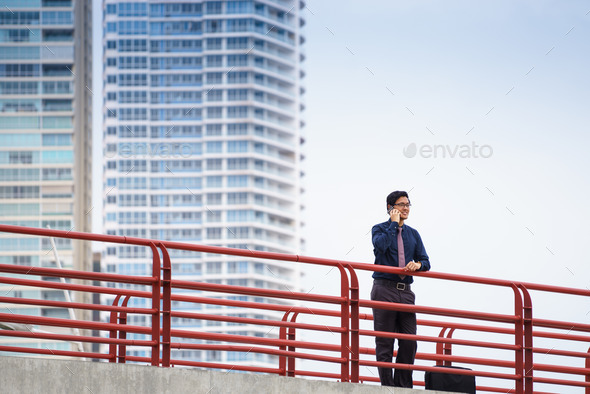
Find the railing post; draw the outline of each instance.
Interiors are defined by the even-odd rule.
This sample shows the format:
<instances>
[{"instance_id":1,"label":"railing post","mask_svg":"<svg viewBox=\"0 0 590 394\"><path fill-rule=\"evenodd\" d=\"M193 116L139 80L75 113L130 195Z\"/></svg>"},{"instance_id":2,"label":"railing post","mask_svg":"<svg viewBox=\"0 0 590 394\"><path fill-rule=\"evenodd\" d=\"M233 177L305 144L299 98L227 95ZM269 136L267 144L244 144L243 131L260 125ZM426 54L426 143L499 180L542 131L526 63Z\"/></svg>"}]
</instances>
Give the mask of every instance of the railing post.
<instances>
[{"instance_id":1,"label":"railing post","mask_svg":"<svg viewBox=\"0 0 590 394\"><path fill-rule=\"evenodd\" d=\"M585 368L590 369L590 348L589 348L587 354L585 365ZM587 383L590 383L590 373L586 375L586 379L585 379ZM590 394L590 386L587 386L585 390L585 394Z\"/></svg>"},{"instance_id":2,"label":"railing post","mask_svg":"<svg viewBox=\"0 0 590 394\"><path fill-rule=\"evenodd\" d=\"M161 243L157 246L162 250L163 258L163 265L162 270L163 274L162 285L162 309L161 313L162 319L162 367L170 367L171 351L171 278L171 259L166 247Z\"/></svg>"},{"instance_id":3,"label":"railing post","mask_svg":"<svg viewBox=\"0 0 590 394\"><path fill-rule=\"evenodd\" d=\"M443 346L443 351L445 356L449 356L452 355L452 343L448 342L445 342ZM448 330L450 331L446 334L446 338L449 339L451 338L455 330L453 327L452 329ZM445 359L443 363L444 366L448 366L448 367L452 366L452 361L448 360Z\"/></svg>"},{"instance_id":4,"label":"railing post","mask_svg":"<svg viewBox=\"0 0 590 394\"><path fill-rule=\"evenodd\" d=\"M341 356L344 360L341 365L341 382L349 382L349 362L350 358L349 341L350 319L349 306L350 302L349 295L349 283L347 274L342 265L343 264L338 264L338 268L341 276L341 297L345 299L341 302L341 327L343 331L341 335Z\"/></svg>"},{"instance_id":5,"label":"railing post","mask_svg":"<svg viewBox=\"0 0 590 394\"><path fill-rule=\"evenodd\" d=\"M445 353L445 343L441 342L437 342L436 345L436 354L439 355L443 356ZM439 338L443 338L445 337L445 333L447 329L446 327L442 327L440 332L438 336ZM445 361L446 360L436 360L436 366L443 366Z\"/></svg>"},{"instance_id":6,"label":"railing post","mask_svg":"<svg viewBox=\"0 0 590 394\"><path fill-rule=\"evenodd\" d=\"M295 377L296 363L296 357L290 355L287 359L287 376ZM296 341L296 327L289 327L287 332L287 339L290 341ZM295 312L291 318L291 322L296 322L297 317L299 313ZM287 350L291 352L295 352L297 347L292 346L288 346Z\"/></svg>"},{"instance_id":7,"label":"railing post","mask_svg":"<svg viewBox=\"0 0 590 394\"><path fill-rule=\"evenodd\" d=\"M514 292L515 300L515 305L514 314L517 319L515 322L515 344L518 348L515 352L515 374L517 377L515 383L515 393L520 394L524 394L524 377L523 373L524 367L524 347L523 338L524 334L523 329L523 302L521 294L518 288L514 283L511 286Z\"/></svg>"},{"instance_id":8,"label":"railing post","mask_svg":"<svg viewBox=\"0 0 590 394\"><path fill-rule=\"evenodd\" d=\"M117 357L118 363L126 363L126 344L120 344L118 350L118 355ZM118 314L118 324L124 326L127 324L127 312L123 311ZM127 334L126 330L118 330L118 339L127 339L126 333ZM128 306L128 302L131 297L126 295L121 306L126 307Z\"/></svg>"},{"instance_id":9,"label":"railing post","mask_svg":"<svg viewBox=\"0 0 590 394\"><path fill-rule=\"evenodd\" d=\"M522 292L524 301L523 310L524 336L524 365L525 393L533 393L533 318L532 301L529 292L523 284L520 284L519 287Z\"/></svg>"},{"instance_id":10,"label":"railing post","mask_svg":"<svg viewBox=\"0 0 590 394\"><path fill-rule=\"evenodd\" d=\"M279 371L280 369L279 375L282 376L286 376L286 364L287 364L285 355L280 355L279 358ZM287 332L286 334L287 327L282 326L279 330L279 339L284 340L288 339L287 338ZM283 316L282 321L287 322L290 312L291 311L287 311ZM278 350L286 350L286 346L284 345L280 345Z\"/></svg>"},{"instance_id":11,"label":"railing post","mask_svg":"<svg viewBox=\"0 0 590 394\"><path fill-rule=\"evenodd\" d=\"M117 363L117 344L111 343L109 346L109 356L110 354L109 363ZM109 322L112 324L118 324L118 312L114 311L110 311L110 317ZM109 338L114 339L118 337L117 330L111 329L109 332ZM117 306L122 295L117 295L112 303L113 306Z\"/></svg>"},{"instance_id":12,"label":"railing post","mask_svg":"<svg viewBox=\"0 0 590 394\"><path fill-rule=\"evenodd\" d=\"M452 344L448 342L437 342L436 346L436 350L437 354L443 356L452 355ZM447 334L447 327L442 327L442 328L438 336L441 338L445 338L450 339L452 336L455 330L454 328L450 329ZM443 357L443 360L436 360L436 366L452 366L452 362Z\"/></svg>"},{"instance_id":13,"label":"railing post","mask_svg":"<svg viewBox=\"0 0 590 394\"><path fill-rule=\"evenodd\" d=\"M152 345L151 366L159 366L160 362L160 301L161 271L159 251L153 242L150 245L153 257L152 268L152 277L155 281L152 285L152 309L156 311L152 313L152 340L155 343Z\"/></svg>"},{"instance_id":14,"label":"railing post","mask_svg":"<svg viewBox=\"0 0 590 394\"><path fill-rule=\"evenodd\" d=\"M346 266L350 273L350 330L351 334L350 341L350 368L351 382L355 383L359 383L359 368L360 346L359 331L360 327L359 316L359 284L356 272L352 266Z\"/></svg>"}]
</instances>

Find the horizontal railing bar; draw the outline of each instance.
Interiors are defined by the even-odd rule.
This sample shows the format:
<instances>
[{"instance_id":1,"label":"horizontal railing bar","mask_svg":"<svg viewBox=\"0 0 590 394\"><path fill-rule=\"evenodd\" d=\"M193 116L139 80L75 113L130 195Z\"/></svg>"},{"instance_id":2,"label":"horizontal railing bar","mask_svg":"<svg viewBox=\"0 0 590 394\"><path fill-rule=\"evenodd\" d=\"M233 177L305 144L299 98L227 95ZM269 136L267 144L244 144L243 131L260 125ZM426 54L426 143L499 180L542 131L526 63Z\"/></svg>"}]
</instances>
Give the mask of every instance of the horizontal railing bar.
<instances>
[{"instance_id":1,"label":"horizontal railing bar","mask_svg":"<svg viewBox=\"0 0 590 394\"><path fill-rule=\"evenodd\" d=\"M585 368L555 365L534 363L533 367L535 370L540 371L554 372L567 374L584 375L590 375L590 368Z\"/></svg>"},{"instance_id":2,"label":"horizontal railing bar","mask_svg":"<svg viewBox=\"0 0 590 394\"><path fill-rule=\"evenodd\" d=\"M113 357L107 354L100 353L86 352L70 351L50 349L21 347L9 346L0 346L0 352L28 353L37 354L41 354L57 356L62 356L82 358L108 359L112 359Z\"/></svg>"},{"instance_id":3,"label":"horizontal railing bar","mask_svg":"<svg viewBox=\"0 0 590 394\"><path fill-rule=\"evenodd\" d=\"M535 382L548 384L552 384L564 386L590 387L590 382L574 381L559 379L539 377L533 377L533 381Z\"/></svg>"},{"instance_id":4,"label":"horizontal railing bar","mask_svg":"<svg viewBox=\"0 0 590 394\"><path fill-rule=\"evenodd\" d=\"M533 318L533 326L536 327L551 328L568 330L568 332L573 331L586 332L590 332L590 324L585 324L579 323L550 320L541 319Z\"/></svg>"},{"instance_id":5,"label":"horizontal railing bar","mask_svg":"<svg viewBox=\"0 0 590 394\"><path fill-rule=\"evenodd\" d=\"M171 329L171 337L181 338L204 339L225 342L247 343L252 344L272 346L290 346L296 348L316 349L316 350L340 352L342 348L338 345L330 345L321 343L298 341L283 339L270 338L250 337L239 335L216 333Z\"/></svg>"},{"instance_id":6,"label":"horizontal railing bar","mask_svg":"<svg viewBox=\"0 0 590 394\"><path fill-rule=\"evenodd\" d=\"M378 301L360 300L359 303L361 307L368 307L380 309L408 312L433 314L437 315L459 317L498 322L513 323L520 320L520 316L489 313L470 311L466 311L435 307L418 306L411 304L406 304Z\"/></svg>"},{"instance_id":7,"label":"horizontal railing bar","mask_svg":"<svg viewBox=\"0 0 590 394\"><path fill-rule=\"evenodd\" d=\"M588 289L571 288L559 286L549 285L527 282L519 282L519 284L530 290L546 292L552 292L566 294L571 295L586 296L590 296L590 291L586 290Z\"/></svg>"},{"instance_id":8,"label":"horizontal railing bar","mask_svg":"<svg viewBox=\"0 0 590 394\"><path fill-rule=\"evenodd\" d=\"M533 347L532 351L536 353L545 354L555 355L560 356L575 357L586 358L590 357L590 353L579 352L573 351L569 351L551 348L552 349L543 348L539 348Z\"/></svg>"},{"instance_id":9,"label":"horizontal railing bar","mask_svg":"<svg viewBox=\"0 0 590 394\"><path fill-rule=\"evenodd\" d=\"M535 290L547 292L555 292L573 295L590 296L590 290L584 289L569 288L565 287L524 282L512 281L492 278L471 276L432 271L406 271L402 268L355 262L342 262L347 264L352 268L367 271L391 273L415 276L421 276L430 278L481 284L505 287L519 286L520 285L530 290Z\"/></svg>"},{"instance_id":10,"label":"horizontal railing bar","mask_svg":"<svg viewBox=\"0 0 590 394\"><path fill-rule=\"evenodd\" d=\"M133 290L90 285L72 284L66 284L59 282L14 278L4 277L0 276L0 283L3 283L16 285L33 287L48 288L62 290L70 290L82 292L106 294L114 295L133 296L143 298L152 298L152 291Z\"/></svg>"},{"instance_id":11,"label":"horizontal railing bar","mask_svg":"<svg viewBox=\"0 0 590 394\"><path fill-rule=\"evenodd\" d=\"M28 275L76 279L94 281L98 281L136 284L151 285L157 282L156 278L144 276L135 276L118 274L95 272L66 269L43 267L20 266L4 264L0 264L0 272Z\"/></svg>"},{"instance_id":12,"label":"horizontal railing bar","mask_svg":"<svg viewBox=\"0 0 590 394\"><path fill-rule=\"evenodd\" d=\"M327 316L334 317L340 317L340 311L294 306L246 301L230 300L218 298L212 298L196 296L189 296L173 294L171 298L173 301L192 302L192 303L220 305L245 308L250 309L259 309L286 312Z\"/></svg>"},{"instance_id":13,"label":"horizontal railing bar","mask_svg":"<svg viewBox=\"0 0 590 394\"><path fill-rule=\"evenodd\" d=\"M36 316L5 313L0 313L0 322L11 322L25 324L35 324L45 326L52 326L68 328L91 329L105 331L115 330L143 334L151 334L151 327L147 327L128 325L121 326L120 324L89 321L74 320L61 318L55 318Z\"/></svg>"},{"instance_id":14,"label":"horizontal railing bar","mask_svg":"<svg viewBox=\"0 0 590 394\"><path fill-rule=\"evenodd\" d=\"M137 314L153 314L157 312L157 309L135 308L118 306L104 305L90 304L62 301L58 301L35 299L31 299L12 297L0 297L0 303L29 305L48 306L62 308L69 308L89 310L108 311L116 311Z\"/></svg>"},{"instance_id":15,"label":"horizontal railing bar","mask_svg":"<svg viewBox=\"0 0 590 394\"><path fill-rule=\"evenodd\" d=\"M465 330L470 331L477 331L488 332L497 334L501 334L514 335L514 329L512 328L499 327L489 326L476 325L470 324L441 321L437 321L417 319L417 325L444 328L448 328Z\"/></svg>"},{"instance_id":16,"label":"horizontal railing bar","mask_svg":"<svg viewBox=\"0 0 590 394\"><path fill-rule=\"evenodd\" d=\"M281 290L265 289L243 286L228 285L198 282L176 280L172 280L171 285L173 289L183 288L181 289L204 290L236 294L240 294L252 296L260 296L285 299L289 299L311 301L335 304L339 304L346 301L346 298L333 296L308 294L306 293L287 291Z\"/></svg>"},{"instance_id":17,"label":"horizontal railing bar","mask_svg":"<svg viewBox=\"0 0 590 394\"><path fill-rule=\"evenodd\" d=\"M281 327L291 327L309 330L334 332L339 333L346 332L346 328L323 325L316 325L312 324L283 321L270 320L250 318L237 317L221 315L206 314L187 312L173 312L171 312L171 317L177 317L194 319L207 320L230 322L238 323L259 325Z\"/></svg>"},{"instance_id":18,"label":"horizontal railing bar","mask_svg":"<svg viewBox=\"0 0 590 394\"><path fill-rule=\"evenodd\" d=\"M71 231L19 226L0 224L0 232L15 233L49 237L74 239L112 243L133 244L141 246L150 246L151 243L161 241L157 241L146 239L112 235L96 234L92 233Z\"/></svg>"},{"instance_id":19,"label":"horizontal railing bar","mask_svg":"<svg viewBox=\"0 0 590 394\"><path fill-rule=\"evenodd\" d=\"M318 361L337 363L347 362L345 358L318 355L306 353L299 353L292 351L267 348L257 347L254 346L250 347L246 346L230 345L198 344L192 344L174 342L170 345L174 349L214 350L233 351L251 353L260 353L297 358L308 359Z\"/></svg>"},{"instance_id":20,"label":"horizontal railing bar","mask_svg":"<svg viewBox=\"0 0 590 394\"><path fill-rule=\"evenodd\" d=\"M565 340L585 342L590 342L590 336L575 335L566 333L556 333L534 330L533 331L533 337L539 337Z\"/></svg>"},{"instance_id":21,"label":"horizontal railing bar","mask_svg":"<svg viewBox=\"0 0 590 394\"><path fill-rule=\"evenodd\" d=\"M443 355L428 353L416 353L415 359L418 359L434 361L446 361L473 364L494 366L498 367L515 368L515 362L506 360L493 360L485 358L479 358L462 356L448 355ZM375 355L375 348L368 348L362 347L358 349L360 354ZM393 352L395 357L397 352Z\"/></svg>"},{"instance_id":22,"label":"horizontal railing bar","mask_svg":"<svg viewBox=\"0 0 590 394\"><path fill-rule=\"evenodd\" d=\"M102 337L94 337L63 334L47 333L32 331L26 331L0 330L0 336L14 337L33 338L74 342L80 342L112 344L120 344L134 346L153 346L157 341L145 340L137 340Z\"/></svg>"},{"instance_id":23,"label":"horizontal railing bar","mask_svg":"<svg viewBox=\"0 0 590 394\"><path fill-rule=\"evenodd\" d=\"M393 338L400 339L412 340L412 341L416 340L439 343L449 343L458 345L482 347L507 350L518 350L521 348L516 345L503 344L490 342L485 342L470 340L440 337L425 336L409 334L387 332L367 330L359 330L359 335L365 336Z\"/></svg>"},{"instance_id":24,"label":"horizontal railing bar","mask_svg":"<svg viewBox=\"0 0 590 394\"><path fill-rule=\"evenodd\" d=\"M256 258L285 261L298 262L300 256L280 253L261 251L252 251L248 249L242 249L222 247L216 246L200 245L169 241L156 241L163 245L168 249L182 250L214 254L230 255L235 256ZM325 260L327 262L322 265L339 265L336 261Z\"/></svg>"}]
</instances>

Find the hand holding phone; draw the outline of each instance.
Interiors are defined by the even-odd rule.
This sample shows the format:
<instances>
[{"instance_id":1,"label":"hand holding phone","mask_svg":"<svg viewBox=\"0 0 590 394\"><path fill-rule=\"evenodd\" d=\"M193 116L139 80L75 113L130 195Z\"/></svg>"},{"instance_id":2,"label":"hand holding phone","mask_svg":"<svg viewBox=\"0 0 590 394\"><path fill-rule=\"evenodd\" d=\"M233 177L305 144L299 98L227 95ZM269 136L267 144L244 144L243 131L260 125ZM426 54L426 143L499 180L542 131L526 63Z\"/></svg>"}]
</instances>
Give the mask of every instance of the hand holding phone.
<instances>
[{"instance_id":1,"label":"hand holding phone","mask_svg":"<svg viewBox=\"0 0 590 394\"><path fill-rule=\"evenodd\" d=\"M392 222L394 221L399 223L400 221L400 215L401 215L400 211L392 207L389 211L390 218Z\"/></svg>"}]
</instances>

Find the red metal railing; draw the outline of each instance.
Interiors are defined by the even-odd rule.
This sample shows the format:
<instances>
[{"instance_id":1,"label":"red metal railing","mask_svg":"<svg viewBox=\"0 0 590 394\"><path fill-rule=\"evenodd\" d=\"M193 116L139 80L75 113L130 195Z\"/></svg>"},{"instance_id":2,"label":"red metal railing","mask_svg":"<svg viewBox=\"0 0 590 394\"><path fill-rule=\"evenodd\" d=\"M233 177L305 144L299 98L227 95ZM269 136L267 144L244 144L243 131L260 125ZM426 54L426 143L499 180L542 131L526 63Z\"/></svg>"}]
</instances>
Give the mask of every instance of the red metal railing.
<instances>
[{"instance_id":1,"label":"red metal railing","mask_svg":"<svg viewBox=\"0 0 590 394\"><path fill-rule=\"evenodd\" d=\"M453 369L453 373L478 376L478 391L530 393L546 388L563 392L564 388L582 387L590 394L590 324L533 318L532 292L588 297L590 292L586 290L435 272L417 272L412 274L431 280L484 285L512 291L514 303L514 313L502 313L433 306L394 304L361 299L358 272L368 271L399 272L397 268L301 256L126 237L0 225L0 232L135 245L149 248L152 253L152 276L138 276L0 264L0 273L19 275L0 276L0 284L108 295L113 298L112 305L0 296L0 301L9 313L0 313L0 322L22 324L21 330L0 330L1 337L102 344L100 351L75 351L12 345L5 339L0 351L98 359L114 362L146 362L156 366L187 366L270 373L286 376L322 377L354 382L378 382L378 377L361 375L361 368L384 366L422 371L439 371L441 367L459 363L473 369ZM340 274L340 295L330 295L182 280L173 278L169 250L178 250L333 267ZM433 352L418 352L416 365L375 362L373 346L360 346L363 340L372 340L376 335L415 340L427 348L432 344ZM371 308L377 308L416 312L420 316L436 316L439 320L418 319L419 332L432 331L431 335L376 332L360 326L371 324L372 314L361 312L361 307L369 313ZM14 314L9 305L26 305L50 308L70 308L110 313L107 322ZM195 322L224 323L259 327L278 329L277 336L240 335L203 329L181 329L173 326L174 319L185 319ZM174 350L191 350L275 356L276 363L173 359ZM174 310L174 304L225 306L224 314ZM325 363L324 371L297 369L296 359ZM106 286L77 283L62 283L33 277L102 281ZM139 325L128 324L128 315L149 317L149 324ZM151 300L151 306L141 308L128 306L131 299ZM132 355L129 349L148 349L149 356ZM64 334L63 329L83 329L80 335ZM537 341L552 341L553 347L536 347ZM335 344L323 339L327 333L339 338ZM144 286L142 290L121 288L126 285ZM276 318L270 319L255 315L263 312ZM42 332L32 329L29 325L45 327ZM60 328L61 332L46 331L46 327ZM247 297L241 300L229 299L230 295ZM540 363L551 356L556 356L555 361ZM314 340L296 339L301 334ZM91 330L98 331L101 335L91 335ZM566 349L573 343L577 350ZM330 369L337 364L339 372ZM234 316L232 310L243 312Z\"/></svg>"}]
</instances>

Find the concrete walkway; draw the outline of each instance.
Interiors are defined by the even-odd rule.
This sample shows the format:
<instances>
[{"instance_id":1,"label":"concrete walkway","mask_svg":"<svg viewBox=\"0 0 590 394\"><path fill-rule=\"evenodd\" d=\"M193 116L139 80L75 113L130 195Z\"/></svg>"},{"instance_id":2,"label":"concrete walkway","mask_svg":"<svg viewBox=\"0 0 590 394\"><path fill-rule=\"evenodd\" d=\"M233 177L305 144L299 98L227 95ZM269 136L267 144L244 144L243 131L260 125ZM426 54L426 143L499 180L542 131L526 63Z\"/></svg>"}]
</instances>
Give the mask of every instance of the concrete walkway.
<instances>
[{"instance_id":1,"label":"concrete walkway","mask_svg":"<svg viewBox=\"0 0 590 394\"><path fill-rule=\"evenodd\" d=\"M128 364L116 364L66 360L61 360L15 357L0 357L0 393L78 393L97 394L128 393L165 393L178 394L182 393L213 394L262 394L273 393L280 394L303 393L339 394L343 393L358 394L402 394L425 393L425 390L389 388L365 384L342 383L246 373L232 373L207 370L183 368L165 368ZM435 391L428 391L428 393L442 393Z\"/></svg>"}]
</instances>

